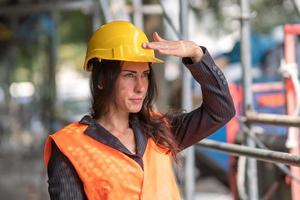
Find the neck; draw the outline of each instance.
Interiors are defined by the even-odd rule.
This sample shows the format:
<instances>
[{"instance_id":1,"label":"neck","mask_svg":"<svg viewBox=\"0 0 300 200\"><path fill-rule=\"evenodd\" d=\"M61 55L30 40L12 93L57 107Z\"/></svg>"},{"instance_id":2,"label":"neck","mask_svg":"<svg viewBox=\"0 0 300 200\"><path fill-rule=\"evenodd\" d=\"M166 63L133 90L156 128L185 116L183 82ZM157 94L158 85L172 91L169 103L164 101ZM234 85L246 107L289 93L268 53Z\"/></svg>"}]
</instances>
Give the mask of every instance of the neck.
<instances>
[{"instance_id":1,"label":"neck","mask_svg":"<svg viewBox=\"0 0 300 200\"><path fill-rule=\"evenodd\" d=\"M115 130L119 132L122 132L129 128L129 113L125 113L115 112L113 113L109 112L105 115L101 116L99 120L97 120L100 124L108 130L110 131L114 131Z\"/></svg>"}]
</instances>

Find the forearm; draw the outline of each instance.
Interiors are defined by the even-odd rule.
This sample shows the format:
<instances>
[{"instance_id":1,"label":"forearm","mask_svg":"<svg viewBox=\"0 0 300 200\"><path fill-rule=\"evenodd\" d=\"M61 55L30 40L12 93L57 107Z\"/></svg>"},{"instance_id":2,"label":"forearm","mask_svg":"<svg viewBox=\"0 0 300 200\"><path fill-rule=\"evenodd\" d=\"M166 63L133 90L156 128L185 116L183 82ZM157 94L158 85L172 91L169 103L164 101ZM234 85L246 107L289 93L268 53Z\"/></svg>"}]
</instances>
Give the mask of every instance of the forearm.
<instances>
[{"instance_id":1,"label":"forearm","mask_svg":"<svg viewBox=\"0 0 300 200\"><path fill-rule=\"evenodd\" d=\"M193 77L201 86L203 101L202 105L205 110L217 121L227 121L232 118L235 113L232 99L229 91L228 84L224 75L217 65L215 63L206 49L202 47L204 54L201 61L197 63L189 64L186 63L186 58L183 60L193 76Z\"/></svg>"},{"instance_id":2,"label":"forearm","mask_svg":"<svg viewBox=\"0 0 300 200\"><path fill-rule=\"evenodd\" d=\"M230 95L227 82L221 70L217 67L209 54L204 47L203 49L204 54L200 62L194 64L190 58L184 58L183 62L191 72L195 80L200 83L203 97L203 102L201 106L191 112L176 116L170 119L172 129L181 150L192 145L211 134L223 126L234 116L235 112L232 99Z\"/></svg>"}]
</instances>

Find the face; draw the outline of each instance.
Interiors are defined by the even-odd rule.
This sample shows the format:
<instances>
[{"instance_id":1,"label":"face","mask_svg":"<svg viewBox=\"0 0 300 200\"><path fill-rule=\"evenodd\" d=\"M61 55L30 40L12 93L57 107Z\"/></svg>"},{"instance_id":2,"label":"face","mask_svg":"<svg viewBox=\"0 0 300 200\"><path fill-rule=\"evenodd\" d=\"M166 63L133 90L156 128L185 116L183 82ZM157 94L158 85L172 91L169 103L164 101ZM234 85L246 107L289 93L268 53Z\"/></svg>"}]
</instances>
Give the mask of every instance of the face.
<instances>
[{"instance_id":1,"label":"face","mask_svg":"<svg viewBox=\"0 0 300 200\"><path fill-rule=\"evenodd\" d=\"M142 107L145 97L147 93L149 81L148 79L150 71L148 63L138 62L124 62L121 67L121 71L118 77L115 87L115 104L114 109L118 111L129 113L135 113L140 111Z\"/></svg>"}]
</instances>

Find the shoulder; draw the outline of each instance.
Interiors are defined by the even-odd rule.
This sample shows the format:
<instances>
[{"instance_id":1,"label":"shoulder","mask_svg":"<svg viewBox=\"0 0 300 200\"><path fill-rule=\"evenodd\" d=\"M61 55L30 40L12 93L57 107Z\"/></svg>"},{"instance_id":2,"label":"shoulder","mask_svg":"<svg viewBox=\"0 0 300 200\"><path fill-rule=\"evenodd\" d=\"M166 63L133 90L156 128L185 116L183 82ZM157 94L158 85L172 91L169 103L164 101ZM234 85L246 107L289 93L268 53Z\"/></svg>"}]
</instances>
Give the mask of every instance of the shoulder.
<instances>
[{"instance_id":1,"label":"shoulder","mask_svg":"<svg viewBox=\"0 0 300 200\"><path fill-rule=\"evenodd\" d=\"M54 133L49 135L46 140L44 148L44 161L47 167L51 154L52 156L53 151L53 144L55 144L55 148L54 149L59 149L60 151L67 147L78 144L82 141L84 133L84 131L87 127L88 126L79 122L74 122L67 125L61 129Z\"/></svg>"},{"instance_id":2,"label":"shoulder","mask_svg":"<svg viewBox=\"0 0 300 200\"><path fill-rule=\"evenodd\" d=\"M74 141L71 139L74 138L75 138L84 133L84 131L87 127L87 125L82 124L79 122L74 122L69 124L57 131L51 134L46 138L44 150L44 154L46 158L48 159L51 154L52 150L52 144L55 143L59 148L60 144L66 143L70 140ZM45 163L46 161L46 164L48 160L46 159Z\"/></svg>"},{"instance_id":3,"label":"shoulder","mask_svg":"<svg viewBox=\"0 0 300 200\"><path fill-rule=\"evenodd\" d=\"M50 134L50 138L51 136L52 138L61 136L66 135L72 135L80 133L83 133L84 131L87 127L87 125L81 123L77 121L78 122L74 122L67 125L62 128L56 132L52 134Z\"/></svg>"}]
</instances>

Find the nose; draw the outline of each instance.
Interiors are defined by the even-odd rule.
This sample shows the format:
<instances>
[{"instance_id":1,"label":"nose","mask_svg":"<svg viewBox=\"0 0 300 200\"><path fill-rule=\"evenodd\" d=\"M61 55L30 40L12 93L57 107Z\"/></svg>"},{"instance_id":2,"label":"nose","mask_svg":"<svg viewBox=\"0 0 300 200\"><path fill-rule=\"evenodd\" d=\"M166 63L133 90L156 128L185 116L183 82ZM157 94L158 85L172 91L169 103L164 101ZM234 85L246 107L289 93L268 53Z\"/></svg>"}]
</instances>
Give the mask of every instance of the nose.
<instances>
[{"instance_id":1,"label":"nose","mask_svg":"<svg viewBox=\"0 0 300 200\"><path fill-rule=\"evenodd\" d=\"M148 85L147 86L148 80L147 80L144 78L139 76L137 77L136 77L135 92L140 93L146 92L144 91L146 90Z\"/></svg>"}]
</instances>

